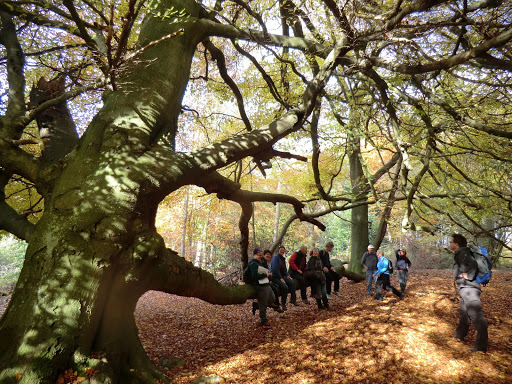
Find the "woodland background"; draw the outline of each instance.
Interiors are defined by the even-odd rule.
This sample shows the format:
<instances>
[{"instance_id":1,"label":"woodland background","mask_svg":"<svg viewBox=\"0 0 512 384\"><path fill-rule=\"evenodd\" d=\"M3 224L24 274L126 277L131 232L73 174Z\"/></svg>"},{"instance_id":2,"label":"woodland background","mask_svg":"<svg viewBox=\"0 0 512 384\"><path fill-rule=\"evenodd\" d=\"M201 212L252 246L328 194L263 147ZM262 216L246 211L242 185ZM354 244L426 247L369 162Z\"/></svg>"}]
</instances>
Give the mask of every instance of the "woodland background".
<instances>
[{"instance_id":1,"label":"woodland background","mask_svg":"<svg viewBox=\"0 0 512 384\"><path fill-rule=\"evenodd\" d=\"M392 377L419 375L425 380L483 377L483 371L497 382L510 375L509 360L501 352L509 349L508 295L512 229L512 1L484 0L304 0L226 0L128 0L123 2L90 0L1 0L0 5L0 258L4 305L10 301L0 321L0 381L24 384L76 381L85 374L93 384L115 383L143 384L210 375L209 364L225 380L245 382L241 376L261 371L265 380L313 381L323 376L371 381L384 368ZM274 249L282 243L290 254L301 245L322 247L328 239L336 243L332 256L348 263L339 271L353 282L364 278L360 258L370 242L392 258L395 248L406 247L415 269L409 297L403 302L390 301L379 306L363 295L363 285L344 281L345 298L333 302L333 311L320 313L301 307L272 320L273 328L266 334L255 328L247 307L255 289L238 281L253 247ZM457 306L447 269L452 264L447 242L452 232L463 232L471 241L487 248L498 272L485 297L495 350L484 356L471 354L481 372L468 374L463 347L449 339ZM286 360L275 379L260 347L273 359L300 354L316 373L288 371L295 366ZM229 361L231 351L245 352L248 344L251 367ZM296 326L290 339L276 335L289 316ZM210 356L216 353L236 368L229 372ZM165 377L159 369L184 359L183 369L169 368ZM194 324L200 341L180 330ZM232 333L219 338L210 327ZM372 341L370 362L364 340ZM195 348L212 342L207 352Z\"/></svg>"}]
</instances>

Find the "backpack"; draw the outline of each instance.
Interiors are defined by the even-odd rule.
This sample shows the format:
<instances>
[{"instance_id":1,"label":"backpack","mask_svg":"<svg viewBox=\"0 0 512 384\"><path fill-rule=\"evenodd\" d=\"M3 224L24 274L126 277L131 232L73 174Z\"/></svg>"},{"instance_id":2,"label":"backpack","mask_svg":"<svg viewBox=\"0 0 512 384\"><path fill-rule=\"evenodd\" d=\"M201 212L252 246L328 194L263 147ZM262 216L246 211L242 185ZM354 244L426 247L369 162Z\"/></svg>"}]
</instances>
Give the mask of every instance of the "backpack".
<instances>
[{"instance_id":1,"label":"backpack","mask_svg":"<svg viewBox=\"0 0 512 384\"><path fill-rule=\"evenodd\" d=\"M390 274L392 274L394 270L392 261L388 259L388 267L387 272Z\"/></svg>"},{"instance_id":2,"label":"backpack","mask_svg":"<svg viewBox=\"0 0 512 384\"><path fill-rule=\"evenodd\" d=\"M483 247L479 247L475 245L470 245L469 247L473 256L477 262L478 268L478 272L475 279L479 284L483 284L484 286L488 284L491 278L492 272L492 263L487 253L487 249Z\"/></svg>"},{"instance_id":3,"label":"backpack","mask_svg":"<svg viewBox=\"0 0 512 384\"><path fill-rule=\"evenodd\" d=\"M249 284L253 284L251 273L248 266L244 269L242 279L244 283Z\"/></svg>"}]
</instances>

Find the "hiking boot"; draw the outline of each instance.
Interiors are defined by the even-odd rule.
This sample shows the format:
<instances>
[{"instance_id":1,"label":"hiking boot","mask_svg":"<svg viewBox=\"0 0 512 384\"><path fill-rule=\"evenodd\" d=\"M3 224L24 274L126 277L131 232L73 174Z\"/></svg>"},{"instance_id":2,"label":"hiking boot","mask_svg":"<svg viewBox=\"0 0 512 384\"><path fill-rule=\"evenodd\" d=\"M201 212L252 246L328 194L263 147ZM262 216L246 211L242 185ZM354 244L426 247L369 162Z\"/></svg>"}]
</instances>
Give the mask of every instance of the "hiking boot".
<instances>
[{"instance_id":1,"label":"hiking boot","mask_svg":"<svg viewBox=\"0 0 512 384\"><path fill-rule=\"evenodd\" d=\"M329 301L331 298L330 294L327 294L326 296Z\"/></svg>"},{"instance_id":2,"label":"hiking boot","mask_svg":"<svg viewBox=\"0 0 512 384\"><path fill-rule=\"evenodd\" d=\"M266 320L261 320L260 323L260 325L265 327L269 327L270 325L269 321L265 319Z\"/></svg>"},{"instance_id":3,"label":"hiking boot","mask_svg":"<svg viewBox=\"0 0 512 384\"><path fill-rule=\"evenodd\" d=\"M341 297L341 295L338 291L334 291L333 294L336 296Z\"/></svg>"},{"instance_id":4,"label":"hiking boot","mask_svg":"<svg viewBox=\"0 0 512 384\"><path fill-rule=\"evenodd\" d=\"M465 342L465 338L463 337L461 337L455 334L454 336L453 334L453 338L460 342Z\"/></svg>"},{"instance_id":5,"label":"hiking boot","mask_svg":"<svg viewBox=\"0 0 512 384\"><path fill-rule=\"evenodd\" d=\"M315 299L321 299L321 296L317 294L312 294L311 297Z\"/></svg>"},{"instance_id":6,"label":"hiking boot","mask_svg":"<svg viewBox=\"0 0 512 384\"><path fill-rule=\"evenodd\" d=\"M287 311L288 309L286 305L287 304L282 304L282 306L281 306L283 311Z\"/></svg>"},{"instance_id":7,"label":"hiking boot","mask_svg":"<svg viewBox=\"0 0 512 384\"><path fill-rule=\"evenodd\" d=\"M468 353L483 352L487 352L487 349L480 349L476 348L472 348L467 350Z\"/></svg>"},{"instance_id":8,"label":"hiking boot","mask_svg":"<svg viewBox=\"0 0 512 384\"><path fill-rule=\"evenodd\" d=\"M274 310L279 313L283 313L284 312L279 305L274 304L270 307Z\"/></svg>"},{"instance_id":9,"label":"hiking boot","mask_svg":"<svg viewBox=\"0 0 512 384\"><path fill-rule=\"evenodd\" d=\"M253 302L252 305L252 313L254 316L256 312L259 308L259 306L257 302Z\"/></svg>"},{"instance_id":10,"label":"hiking boot","mask_svg":"<svg viewBox=\"0 0 512 384\"><path fill-rule=\"evenodd\" d=\"M306 298L307 299L302 299L302 302L305 304L310 304L310 301Z\"/></svg>"}]
</instances>

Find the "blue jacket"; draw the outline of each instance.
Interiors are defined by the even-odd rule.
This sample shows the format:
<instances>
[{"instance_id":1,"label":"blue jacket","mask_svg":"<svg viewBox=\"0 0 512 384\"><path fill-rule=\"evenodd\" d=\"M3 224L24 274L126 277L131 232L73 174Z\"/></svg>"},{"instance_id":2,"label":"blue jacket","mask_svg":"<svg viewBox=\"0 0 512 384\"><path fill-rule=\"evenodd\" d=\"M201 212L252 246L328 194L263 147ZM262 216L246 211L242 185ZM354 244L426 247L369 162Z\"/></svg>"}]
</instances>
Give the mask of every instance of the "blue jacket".
<instances>
[{"instance_id":1,"label":"blue jacket","mask_svg":"<svg viewBox=\"0 0 512 384\"><path fill-rule=\"evenodd\" d=\"M386 257L382 256L383 257L378 258L377 267L377 272L376 270L375 274L387 274L389 275L388 269L389 263L388 259Z\"/></svg>"},{"instance_id":2,"label":"blue jacket","mask_svg":"<svg viewBox=\"0 0 512 384\"><path fill-rule=\"evenodd\" d=\"M277 280L286 277L290 276L289 275L286 268L286 262L284 257L279 254L276 254L272 257L271 262L270 271L275 279Z\"/></svg>"}]
</instances>

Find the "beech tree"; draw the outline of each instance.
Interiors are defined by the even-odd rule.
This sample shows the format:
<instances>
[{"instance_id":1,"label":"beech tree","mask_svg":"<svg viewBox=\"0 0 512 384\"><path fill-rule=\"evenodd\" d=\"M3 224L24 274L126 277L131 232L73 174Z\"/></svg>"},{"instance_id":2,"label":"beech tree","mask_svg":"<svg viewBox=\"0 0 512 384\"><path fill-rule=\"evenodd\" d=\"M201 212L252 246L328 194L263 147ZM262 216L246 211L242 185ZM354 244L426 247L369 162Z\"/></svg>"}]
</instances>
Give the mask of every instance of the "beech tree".
<instances>
[{"instance_id":1,"label":"beech tree","mask_svg":"<svg viewBox=\"0 0 512 384\"><path fill-rule=\"evenodd\" d=\"M8 84L0 119L0 228L29 242L23 269L7 310L0 322L0 382L51 383L64 369L93 367L100 372L91 379L99 383L124 383L168 381L148 359L139 341L133 315L138 298L149 289L193 297L217 304L240 304L253 294L251 287L225 287L166 247L154 224L158 205L169 194L188 184L241 205L240 236L242 255L247 258L249 224L255 202L285 203L294 207L295 217L324 229L318 217L333 211L352 209L359 227L367 225L367 205L380 203L385 205L384 222L395 201L405 201L404 227L413 229L418 200L467 197L459 187L470 178L459 164L477 153L486 155L479 165L492 164L509 182L510 129L510 5L494 0L463 2L437 0L359 2L308 1L298 4L290 0L268 3L264 1L200 3L190 0L131 0L122 4L65 0L61 4L47 1L0 2L3 77ZM304 153L279 150L280 141L310 139L317 201L325 202L325 211L304 214L304 202L290 195L243 190L240 183L241 162L249 157L263 174L275 157L306 160ZM346 149L352 169L350 190L340 190L337 174L323 175L318 167L323 147L327 153L340 144ZM45 208L35 223L5 193L6 186L21 178L43 198ZM191 129L184 117L196 114L204 127L224 133L213 143L185 150L179 139ZM217 109L227 97L235 102L239 113L228 124L239 128L229 134L222 119L207 123L200 111ZM499 183L491 189L492 199L510 210L510 186ZM187 89L218 101L193 108L183 103ZM360 152L363 140L379 153L380 165L370 168ZM351 264L354 275L359 275L357 256L367 239L360 238ZM81 96L83 111L69 109L72 99ZM464 91L471 92L470 99L481 108L467 109ZM83 128L75 122L93 112L94 116ZM391 181L390 188L379 189L378 180ZM478 150L472 145L475 135L480 135ZM193 84L203 79L203 88Z\"/></svg>"}]
</instances>

